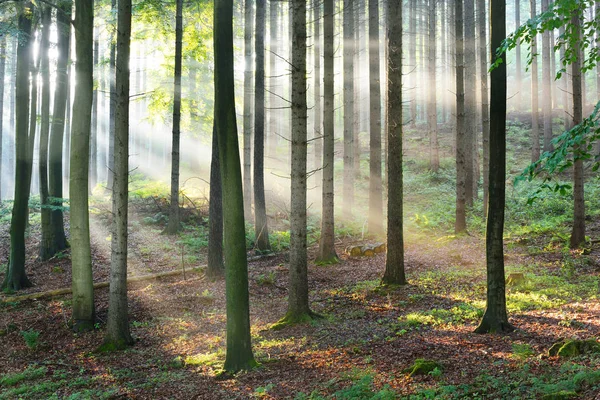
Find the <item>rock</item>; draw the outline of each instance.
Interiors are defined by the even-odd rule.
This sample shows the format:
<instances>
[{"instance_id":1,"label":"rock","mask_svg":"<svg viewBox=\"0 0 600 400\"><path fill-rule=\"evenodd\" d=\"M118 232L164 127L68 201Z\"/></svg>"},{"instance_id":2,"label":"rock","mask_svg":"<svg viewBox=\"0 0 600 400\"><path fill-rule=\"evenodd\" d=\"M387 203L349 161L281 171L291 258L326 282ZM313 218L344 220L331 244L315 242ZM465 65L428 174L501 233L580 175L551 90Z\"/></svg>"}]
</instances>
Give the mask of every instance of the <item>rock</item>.
<instances>
[{"instance_id":1,"label":"rock","mask_svg":"<svg viewBox=\"0 0 600 400\"><path fill-rule=\"evenodd\" d=\"M600 353L600 344L597 340L593 339L588 339L586 340L568 340L555 343L548 351L548 354L551 356L557 355L557 356L566 358L581 355L583 354Z\"/></svg>"},{"instance_id":2,"label":"rock","mask_svg":"<svg viewBox=\"0 0 600 400\"><path fill-rule=\"evenodd\" d=\"M426 375L430 372L436 369L443 369L443 366L439 363L435 361L422 359L416 359L414 365L402 371L409 374L409 376L418 375Z\"/></svg>"}]
</instances>

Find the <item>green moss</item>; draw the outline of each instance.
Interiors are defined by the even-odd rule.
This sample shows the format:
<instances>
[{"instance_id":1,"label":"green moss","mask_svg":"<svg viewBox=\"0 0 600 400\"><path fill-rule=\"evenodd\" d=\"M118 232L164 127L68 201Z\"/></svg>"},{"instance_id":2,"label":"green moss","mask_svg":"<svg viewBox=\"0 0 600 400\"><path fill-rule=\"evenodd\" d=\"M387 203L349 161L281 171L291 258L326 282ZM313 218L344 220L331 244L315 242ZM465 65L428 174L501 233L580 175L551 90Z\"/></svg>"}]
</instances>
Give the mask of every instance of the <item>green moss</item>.
<instances>
[{"instance_id":1,"label":"green moss","mask_svg":"<svg viewBox=\"0 0 600 400\"><path fill-rule=\"evenodd\" d=\"M587 340L568 340L560 347L556 353L560 357L572 357L584 354L596 353L600 353L600 343L594 339L589 339Z\"/></svg>"},{"instance_id":2,"label":"green moss","mask_svg":"<svg viewBox=\"0 0 600 400\"><path fill-rule=\"evenodd\" d=\"M443 370L443 366L439 363L435 361L422 359L416 359L413 365L402 372L409 373L409 376L418 375L426 375L433 371L437 369L439 370Z\"/></svg>"},{"instance_id":3,"label":"green moss","mask_svg":"<svg viewBox=\"0 0 600 400\"><path fill-rule=\"evenodd\" d=\"M272 325L271 328L273 330L280 330L285 328L285 327L298 324L309 323L317 319L321 319L324 317L320 315L311 311L307 313L292 313L288 312L284 317Z\"/></svg>"},{"instance_id":4,"label":"green moss","mask_svg":"<svg viewBox=\"0 0 600 400\"><path fill-rule=\"evenodd\" d=\"M122 340L118 340L120 341L107 341L105 342L97 348L95 352L98 353L103 353L124 350L129 347L127 343Z\"/></svg>"},{"instance_id":5,"label":"green moss","mask_svg":"<svg viewBox=\"0 0 600 400\"><path fill-rule=\"evenodd\" d=\"M577 393L572 391L569 391L563 390L561 391L547 394L543 396L542 395L542 400L565 400L577 397Z\"/></svg>"}]
</instances>

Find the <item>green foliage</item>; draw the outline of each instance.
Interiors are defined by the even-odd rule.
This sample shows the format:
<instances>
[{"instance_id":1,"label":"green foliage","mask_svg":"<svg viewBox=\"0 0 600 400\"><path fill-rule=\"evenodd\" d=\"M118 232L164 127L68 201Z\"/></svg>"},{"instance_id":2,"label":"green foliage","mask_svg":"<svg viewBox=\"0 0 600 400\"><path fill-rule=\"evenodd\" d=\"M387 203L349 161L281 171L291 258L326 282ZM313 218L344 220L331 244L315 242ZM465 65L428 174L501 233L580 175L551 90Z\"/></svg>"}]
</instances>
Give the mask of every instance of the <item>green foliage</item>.
<instances>
[{"instance_id":1,"label":"green foliage","mask_svg":"<svg viewBox=\"0 0 600 400\"><path fill-rule=\"evenodd\" d=\"M5 374L0 376L0 386L7 387L13 386L23 381L33 380L41 377L45 376L47 372L47 368L42 366L37 368L32 366L28 366L25 370L21 372Z\"/></svg>"},{"instance_id":2,"label":"green foliage","mask_svg":"<svg viewBox=\"0 0 600 400\"><path fill-rule=\"evenodd\" d=\"M375 389L373 386L373 374L369 374L362 377L350 386L341 389L326 397L319 394L318 391L314 391L309 395L302 393L297 394L295 398L297 400L390 400L398 398L398 395L387 386L379 390Z\"/></svg>"},{"instance_id":3,"label":"green foliage","mask_svg":"<svg viewBox=\"0 0 600 400\"><path fill-rule=\"evenodd\" d=\"M480 319L483 315L483 310L468 303L461 303L449 309L434 309L425 311L410 313L402 317L398 317L399 323L395 325L395 329L417 329L424 325L437 326L446 324L450 325L472 323Z\"/></svg>"},{"instance_id":4,"label":"green foliage","mask_svg":"<svg viewBox=\"0 0 600 400\"><path fill-rule=\"evenodd\" d=\"M257 276L256 281L259 285L271 285L275 283L276 277L275 271L271 271L267 274L261 274Z\"/></svg>"},{"instance_id":5,"label":"green foliage","mask_svg":"<svg viewBox=\"0 0 600 400\"><path fill-rule=\"evenodd\" d=\"M513 343L512 346L513 355L517 358L521 360L525 360L535 354L533 350L529 344Z\"/></svg>"},{"instance_id":6,"label":"green foliage","mask_svg":"<svg viewBox=\"0 0 600 400\"><path fill-rule=\"evenodd\" d=\"M441 375L441 370L443 370L443 366L439 363L435 361L423 359L419 358L414 361L413 365L408 368L404 369L403 372L407 373L411 376L418 375L427 375L433 371L437 370L440 372L436 372L437 376Z\"/></svg>"},{"instance_id":7,"label":"green foliage","mask_svg":"<svg viewBox=\"0 0 600 400\"><path fill-rule=\"evenodd\" d=\"M20 333L22 336L28 348L32 350L36 350L39 344L38 340L40 333L41 332L33 329L31 329L27 331L21 331Z\"/></svg>"},{"instance_id":8,"label":"green foliage","mask_svg":"<svg viewBox=\"0 0 600 400\"><path fill-rule=\"evenodd\" d=\"M272 251L276 252L280 252L289 249L290 245L290 231L274 231L269 233L269 238L270 242Z\"/></svg>"}]
</instances>

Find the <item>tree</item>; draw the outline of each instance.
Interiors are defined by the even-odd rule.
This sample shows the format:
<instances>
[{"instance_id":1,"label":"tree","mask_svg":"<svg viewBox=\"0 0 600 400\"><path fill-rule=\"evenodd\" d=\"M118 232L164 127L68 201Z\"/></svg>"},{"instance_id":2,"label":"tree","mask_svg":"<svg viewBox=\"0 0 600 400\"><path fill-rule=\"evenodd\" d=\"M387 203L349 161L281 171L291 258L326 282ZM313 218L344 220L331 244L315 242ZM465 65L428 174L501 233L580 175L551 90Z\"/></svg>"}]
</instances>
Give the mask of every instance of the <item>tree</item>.
<instances>
[{"instance_id":1,"label":"tree","mask_svg":"<svg viewBox=\"0 0 600 400\"><path fill-rule=\"evenodd\" d=\"M249 309L248 275L246 254L242 183L237 133L234 90L233 27L233 0L214 0L214 6L215 92L215 124L218 140L223 192L223 208L229 211L224 214L224 241L226 273L226 303L227 321L225 370L231 372L249 369L256 365L252 352L251 345Z\"/></svg>"},{"instance_id":2,"label":"tree","mask_svg":"<svg viewBox=\"0 0 600 400\"><path fill-rule=\"evenodd\" d=\"M51 243L49 239L51 235L51 206L49 200L48 175L48 155L50 123L50 89L49 50L49 38L51 18L51 8L45 5L42 9L42 31L40 45L41 71L42 81L41 125L40 130L39 155L39 183L41 210L41 226L40 259L46 260L55 255L51 253Z\"/></svg>"},{"instance_id":3,"label":"tree","mask_svg":"<svg viewBox=\"0 0 600 400\"><path fill-rule=\"evenodd\" d=\"M94 85L93 95L91 127L89 158L90 161L89 190L91 194L98 181L97 169L98 141L98 94L97 85ZM99 63L99 33L96 33L94 37L93 52L93 70L96 71Z\"/></svg>"},{"instance_id":4,"label":"tree","mask_svg":"<svg viewBox=\"0 0 600 400\"><path fill-rule=\"evenodd\" d=\"M476 85L469 82L476 82L476 55L475 32L475 18L474 0L463 0L464 10L464 80L467 84L464 85L464 103L465 114L464 125L464 141L460 142L464 145L465 162L466 166L465 185L465 198L467 206L472 206L474 200L477 196L477 191L479 172L477 157L478 151L476 129Z\"/></svg>"},{"instance_id":5,"label":"tree","mask_svg":"<svg viewBox=\"0 0 600 400\"><path fill-rule=\"evenodd\" d=\"M428 113L429 146L430 160L429 166L430 170L437 173L439 169L439 151L438 140L437 117L437 109L436 94L437 90L436 81L436 6L437 0L430 0L429 3L428 45L429 49L428 60L428 70L429 74L428 78L429 92L428 107L427 105Z\"/></svg>"},{"instance_id":6,"label":"tree","mask_svg":"<svg viewBox=\"0 0 600 400\"><path fill-rule=\"evenodd\" d=\"M388 90L388 133L388 194L387 245L386 265L382 282L388 284L406 284L404 265L403 216L403 180L402 157L402 142L403 130L402 111L403 107L402 102L402 0L388 0L387 6L388 24L388 57L387 62Z\"/></svg>"},{"instance_id":7,"label":"tree","mask_svg":"<svg viewBox=\"0 0 600 400\"><path fill-rule=\"evenodd\" d=\"M113 189L113 182L115 166L114 162L115 142L115 131L116 109L117 102L115 81L116 71L116 49L115 40L111 40L110 48L109 69L109 86L110 90L109 101L109 125L108 154L107 187L112 193ZM117 0L111 0L111 15L116 15ZM116 26L110 36L114 38L116 35Z\"/></svg>"},{"instance_id":8,"label":"tree","mask_svg":"<svg viewBox=\"0 0 600 400\"><path fill-rule=\"evenodd\" d=\"M59 1L56 14L57 36L57 64L53 110L49 146L49 163L48 167L49 201L53 206L51 210L50 221L51 227L47 243L42 242L49 257L53 256L68 247L65 232L62 206L63 190L63 142L65 130L65 114L67 106L67 93L69 89L69 80L68 67L71 25L70 21L72 5L72 0Z\"/></svg>"},{"instance_id":9,"label":"tree","mask_svg":"<svg viewBox=\"0 0 600 400\"><path fill-rule=\"evenodd\" d=\"M506 100L507 94L506 81L506 54L498 55L496 51L501 45L506 36L506 29L505 0L491 0L491 28L490 33L493 69L490 74L491 93L490 110L490 163L488 216L486 232L487 299L485 312L480 324L474 332L479 333L506 333L515 329L508 321L506 306L503 237L505 201L506 171Z\"/></svg>"},{"instance_id":10,"label":"tree","mask_svg":"<svg viewBox=\"0 0 600 400\"><path fill-rule=\"evenodd\" d=\"M307 88L306 65L306 2L302 0L293 0L291 4L292 22L292 56L291 60L292 76L291 106L292 116L291 204L290 223L290 255L289 278L288 307L287 313L277 325L281 326L286 324L302 322L310 319L316 315L309 309L307 254L307 153Z\"/></svg>"},{"instance_id":11,"label":"tree","mask_svg":"<svg viewBox=\"0 0 600 400\"><path fill-rule=\"evenodd\" d=\"M483 150L483 204L484 215L487 216L487 207L489 196L489 133L490 129L489 110L488 72L487 62L488 58L486 29L487 25L486 10L487 1L483 0L477 0L478 21L479 33L479 55L481 101L482 138Z\"/></svg>"},{"instance_id":12,"label":"tree","mask_svg":"<svg viewBox=\"0 0 600 400\"><path fill-rule=\"evenodd\" d=\"M467 147L471 145L466 138L465 129L465 103L464 80L464 60L463 56L464 52L463 27L463 0L455 0L455 15L456 67L456 168L457 172L456 185L456 208L455 233L466 232L466 200L467 168L471 168L467 161L466 153Z\"/></svg>"},{"instance_id":13,"label":"tree","mask_svg":"<svg viewBox=\"0 0 600 400\"><path fill-rule=\"evenodd\" d=\"M531 153L531 159L533 163L540 158L540 143L539 120L539 93L538 62L537 57L532 58L531 71L531 99L532 115L531 144L532 148ZM533 54L537 54L537 39L535 34L531 41L531 50ZM531 19L536 16L536 0L530 0L531 12Z\"/></svg>"},{"instance_id":14,"label":"tree","mask_svg":"<svg viewBox=\"0 0 600 400\"><path fill-rule=\"evenodd\" d=\"M216 134L216 129L213 125L211 161L210 170L209 217L208 259L207 268L207 274L212 277L222 276L224 274L223 253L223 225L222 186L219 157L218 137Z\"/></svg>"},{"instance_id":15,"label":"tree","mask_svg":"<svg viewBox=\"0 0 600 400\"><path fill-rule=\"evenodd\" d=\"M32 286L25 272L25 232L28 216L29 184L28 171L31 163L31 159L28 153L29 133L28 125L29 109L29 71L34 43L31 37L32 29L32 20L25 14L32 11L33 5L29 1L23 5L18 17L18 43L17 50L15 90L15 103L20 105L16 108L15 127L15 149L16 157L14 202L13 206L10 230L10 250L8 266L1 289L10 291L23 289Z\"/></svg>"},{"instance_id":16,"label":"tree","mask_svg":"<svg viewBox=\"0 0 600 400\"><path fill-rule=\"evenodd\" d=\"M172 136L171 192L170 197L169 220L165 232L169 234L176 234L180 229L179 185L180 133L181 107L181 82L183 25L182 21L183 5L183 0L176 0L176 34L175 57L174 84L173 119Z\"/></svg>"},{"instance_id":17,"label":"tree","mask_svg":"<svg viewBox=\"0 0 600 400\"><path fill-rule=\"evenodd\" d=\"M313 32L314 44L313 48L314 66L314 79L313 83L314 91L314 126L313 139L315 144L314 151L314 174L315 186L319 187L322 181L322 172L321 174L323 149L322 126L321 88L321 39L320 26L321 14L320 10L321 4L321 0L313 0Z\"/></svg>"},{"instance_id":18,"label":"tree","mask_svg":"<svg viewBox=\"0 0 600 400\"><path fill-rule=\"evenodd\" d=\"M253 28L254 8L252 0L245 0L244 11L244 57L245 61L244 78L243 139L244 143L243 154L244 204L244 214L246 218L251 218L252 213L251 209L252 203L251 166L251 161L252 123L252 101L253 65L252 40Z\"/></svg>"},{"instance_id":19,"label":"tree","mask_svg":"<svg viewBox=\"0 0 600 400\"><path fill-rule=\"evenodd\" d=\"M521 50L520 42L516 48L516 56L515 67L516 75L515 73L516 92L518 93L517 98L519 100L517 103L519 107L523 103L520 101L522 97L521 91L522 83L522 73ZM514 4L515 10L514 14L515 20L515 26L520 26L520 0L515 0ZM485 59L487 60L487 56Z\"/></svg>"},{"instance_id":20,"label":"tree","mask_svg":"<svg viewBox=\"0 0 600 400\"><path fill-rule=\"evenodd\" d=\"M543 149L545 152L553 150L551 142L552 138L552 98L551 87L550 56L551 51L550 46L550 34L549 30L544 30L542 33L542 90L543 94L542 99L542 103L544 127L543 135L544 141L544 145ZM541 11L546 12L549 8L549 0L541 0Z\"/></svg>"},{"instance_id":21,"label":"tree","mask_svg":"<svg viewBox=\"0 0 600 400\"><path fill-rule=\"evenodd\" d=\"M119 0L118 4L116 56L116 74L115 79L116 103L114 163L115 167L113 181L112 209L113 215L111 249L110 285L109 290L109 307L106 334L103 345L107 348L122 349L133 344L128 321L127 281L128 205L129 151L129 110L130 68L131 5L131 0Z\"/></svg>"},{"instance_id":22,"label":"tree","mask_svg":"<svg viewBox=\"0 0 600 400\"><path fill-rule=\"evenodd\" d=\"M416 15L417 11L417 0L409 0L409 30L408 35L409 39L408 48L408 62L409 66L413 71L409 74L410 78L410 89L412 93L411 97L409 113L409 122L412 127L415 127L417 116L417 108L416 93L417 79L415 79L417 66L416 59L416 42L417 32L416 25L417 19Z\"/></svg>"},{"instance_id":23,"label":"tree","mask_svg":"<svg viewBox=\"0 0 600 400\"><path fill-rule=\"evenodd\" d=\"M354 64L353 60L354 56L354 0L344 0L343 21L344 19L343 30L344 41L343 48L343 61L344 79L343 83L344 103L344 149L343 202L344 218L350 220L352 217L352 209L354 201L354 120Z\"/></svg>"},{"instance_id":24,"label":"tree","mask_svg":"<svg viewBox=\"0 0 600 400\"><path fill-rule=\"evenodd\" d=\"M318 263L334 263L338 261L335 249L334 214L334 89L334 72L333 68L334 46L334 9L333 0L324 0L324 7L324 61L323 65L324 69L323 92L324 96L323 119L323 159L322 182L322 205L321 234L317 259Z\"/></svg>"},{"instance_id":25,"label":"tree","mask_svg":"<svg viewBox=\"0 0 600 400\"><path fill-rule=\"evenodd\" d=\"M276 70L277 66L277 57L280 51L278 47L278 27L279 1L270 0L269 3L269 88L269 97L268 102L269 106L268 117L268 136L266 139L269 146L269 155L277 159L278 130L279 104L278 104L276 91L278 90L277 85L278 78ZM283 54L283 45L281 51Z\"/></svg>"},{"instance_id":26,"label":"tree","mask_svg":"<svg viewBox=\"0 0 600 400\"><path fill-rule=\"evenodd\" d=\"M265 135L264 131L265 113L265 51L264 47L265 41L265 25L266 21L265 16L266 11L265 0L256 0L256 21L255 44L256 63L255 78L255 102L254 157L254 167L253 174L255 214L255 234L256 248L260 251L270 251L270 246L268 232L264 183L264 141Z\"/></svg>"},{"instance_id":27,"label":"tree","mask_svg":"<svg viewBox=\"0 0 600 400\"><path fill-rule=\"evenodd\" d=\"M76 16L74 22L76 45L76 77L71 134L69 195L70 199L70 226L72 249L71 253L72 271L73 306L73 327L74 331L92 330L95 322L95 315L89 221L88 193L89 152L91 128L91 113L93 97L93 26L94 12L93 3L88 0L75 0Z\"/></svg>"},{"instance_id":28,"label":"tree","mask_svg":"<svg viewBox=\"0 0 600 400\"><path fill-rule=\"evenodd\" d=\"M4 85L6 61L6 36L4 33L0 33L0 110L4 110L4 95L5 89ZM3 160L2 158L3 132L3 112L0 112L0 202L2 199L2 164Z\"/></svg>"},{"instance_id":29,"label":"tree","mask_svg":"<svg viewBox=\"0 0 600 400\"><path fill-rule=\"evenodd\" d=\"M369 95L370 112L369 116L370 148L369 168L370 172L369 185L369 208L368 231L373 234L381 234L383 231L381 158L381 113L379 43L379 0L369 0Z\"/></svg>"}]
</instances>

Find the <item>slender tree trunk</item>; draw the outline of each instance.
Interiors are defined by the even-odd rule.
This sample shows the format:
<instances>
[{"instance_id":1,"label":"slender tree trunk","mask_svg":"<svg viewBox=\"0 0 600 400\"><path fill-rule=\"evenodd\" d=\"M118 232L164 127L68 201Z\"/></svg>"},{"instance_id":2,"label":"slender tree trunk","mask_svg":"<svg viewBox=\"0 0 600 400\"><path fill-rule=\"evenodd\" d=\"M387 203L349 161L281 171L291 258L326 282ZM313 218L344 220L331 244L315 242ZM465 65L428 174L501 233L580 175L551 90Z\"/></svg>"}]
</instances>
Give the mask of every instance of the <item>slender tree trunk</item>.
<instances>
[{"instance_id":1,"label":"slender tree trunk","mask_svg":"<svg viewBox=\"0 0 600 400\"><path fill-rule=\"evenodd\" d=\"M477 0L479 36L479 50L481 93L481 107L482 129L483 159L483 207L484 215L487 216L487 212L489 196L489 156L490 151L489 138L490 130L489 107L488 74L488 66L489 54L487 50L487 43L486 26L487 28L486 8L487 2L484 0Z\"/></svg>"},{"instance_id":2,"label":"slender tree trunk","mask_svg":"<svg viewBox=\"0 0 600 400\"><path fill-rule=\"evenodd\" d=\"M322 174L321 170L322 166L323 143L321 95L321 35L320 31L321 17L320 11L321 5L321 0L314 0L313 5L314 19L313 23L314 51L314 79L313 83L314 89L314 134L313 138L314 142L314 180L316 189L320 187L322 180Z\"/></svg>"},{"instance_id":3,"label":"slender tree trunk","mask_svg":"<svg viewBox=\"0 0 600 400\"><path fill-rule=\"evenodd\" d=\"M171 181L171 192L170 197L169 220L165 232L169 234L176 234L180 229L179 183L180 174L179 170L180 160L180 131L181 109L181 83L183 26L182 22L183 4L183 0L176 0L176 30L174 83L173 123L172 134Z\"/></svg>"},{"instance_id":4,"label":"slender tree trunk","mask_svg":"<svg viewBox=\"0 0 600 400\"><path fill-rule=\"evenodd\" d=\"M111 39L110 50L109 68L110 84L109 113L109 127L108 156L107 187L112 193L113 189L113 184L115 165L114 161L115 147L115 131L116 109L117 102L116 95L116 84L115 80L116 72L116 50L115 41ZM111 0L111 14L116 15L117 0Z\"/></svg>"},{"instance_id":5,"label":"slender tree trunk","mask_svg":"<svg viewBox=\"0 0 600 400\"><path fill-rule=\"evenodd\" d=\"M212 277L223 276L225 268L223 262L223 211L222 186L219 157L218 137L216 134L216 128L213 127L212 147L210 171L209 230L209 236L207 274Z\"/></svg>"},{"instance_id":6,"label":"slender tree trunk","mask_svg":"<svg viewBox=\"0 0 600 400\"><path fill-rule=\"evenodd\" d=\"M361 147L360 143L361 119L362 93L361 86L362 76L361 49L362 45L361 40L361 34L364 30L364 23L361 16L365 8L365 0L353 0L355 5L354 18L355 16L354 24L355 28L354 37L354 74L355 76L353 84L354 100L354 108L353 129L354 133L353 140L353 160L354 182L358 181L362 177L360 168L361 160Z\"/></svg>"},{"instance_id":7,"label":"slender tree trunk","mask_svg":"<svg viewBox=\"0 0 600 400\"><path fill-rule=\"evenodd\" d=\"M503 61L490 74L491 91L490 112L490 152L489 205L486 236L487 294L487 306L482 320L475 333L505 333L515 329L509 324L506 307L503 237L505 203L506 169L506 99L507 95L506 80L506 55L502 54ZM506 36L506 13L504 0L491 0L491 7L490 11L491 19L491 49L497 49L502 43ZM492 52L492 66L496 59L496 53Z\"/></svg>"},{"instance_id":8,"label":"slender tree trunk","mask_svg":"<svg viewBox=\"0 0 600 400\"><path fill-rule=\"evenodd\" d=\"M97 160L98 148L97 144L98 140L97 138L98 132L98 120L97 116L98 112L98 90L94 84L93 96L91 128L90 147L90 165L89 188L90 194L91 194L98 181L97 170ZM99 35L97 32L94 38L93 57L93 71L97 70L99 59Z\"/></svg>"},{"instance_id":9,"label":"slender tree trunk","mask_svg":"<svg viewBox=\"0 0 600 400\"><path fill-rule=\"evenodd\" d=\"M251 220L252 214L252 202L251 163L252 149L251 145L252 141L252 102L253 68L253 64L252 60L253 56L252 42L254 11L254 1L250 0L245 0L244 27L244 57L245 61L244 80L243 133L244 146L243 150L244 186L244 212L246 219Z\"/></svg>"},{"instance_id":10,"label":"slender tree trunk","mask_svg":"<svg viewBox=\"0 0 600 400\"><path fill-rule=\"evenodd\" d=\"M75 331L89 330L93 329L95 318L94 296L90 239L88 200L89 150L90 143L91 115L93 96L93 3L85 0L75 0L76 17L74 23L76 43L76 79L71 138L69 195L70 199L70 227L72 247L71 255L72 265L73 311L73 327Z\"/></svg>"},{"instance_id":11,"label":"slender tree trunk","mask_svg":"<svg viewBox=\"0 0 600 400\"><path fill-rule=\"evenodd\" d=\"M457 172L456 185L456 209L455 232L460 233L466 231L466 199L467 169L470 169L470 164L467 163L466 150L472 144L468 142L465 130L465 102L464 79L464 57L463 18L463 0L455 0L455 33L456 49L455 53L456 61L456 168Z\"/></svg>"},{"instance_id":12,"label":"slender tree trunk","mask_svg":"<svg viewBox=\"0 0 600 400\"><path fill-rule=\"evenodd\" d=\"M3 164L3 159L2 155L4 134L3 127L3 118L5 85L4 84L5 77L6 57L6 38L5 34L0 34L0 111L0 132L0 202L2 199L2 185L4 181L2 178Z\"/></svg>"},{"instance_id":13,"label":"slender tree trunk","mask_svg":"<svg viewBox=\"0 0 600 400\"><path fill-rule=\"evenodd\" d=\"M224 243L226 272L227 346L224 370L232 372L249 369L256 365L252 352L251 345L249 307L248 274L246 256L245 233L243 210L243 192L236 122L234 86L233 30L232 26L233 14L233 0L215 0L214 7L215 91L215 124L217 133L223 190L223 209L228 210L224 215Z\"/></svg>"},{"instance_id":14,"label":"slender tree trunk","mask_svg":"<svg viewBox=\"0 0 600 400\"><path fill-rule=\"evenodd\" d=\"M63 143L65 128L65 115L67 106L69 85L68 63L69 59L70 39L71 26L70 22L72 2L68 0L60 3L56 14L57 30L57 66L53 107L53 117L51 123L51 130L49 148L49 201L53 206L50 217L51 229L47 247L48 257L51 257L68 247L64 228L63 207Z\"/></svg>"},{"instance_id":15,"label":"slender tree trunk","mask_svg":"<svg viewBox=\"0 0 600 400\"><path fill-rule=\"evenodd\" d=\"M334 87L334 0L324 0L324 75L323 86L324 90L323 125L323 161L322 204L321 234L317 262L322 263L334 263L338 261L335 249L334 210Z\"/></svg>"},{"instance_id":16,"label":"slender tree trunk","mask_svg":"<svg viewBox=\"0 0 600 400\"><path fill-rule=\"evenodd\" d=\"M403 192L402 143L403 131L402 111L403 107L402 100L402 0L388 0L387 4L388 26L387 24L388 48L387 69L388 83L387 87L388 97L388 133L388 195L387 244L386 266L382 282L388 284L406 284L404 265L403 216Z\"/></svg>"},{"instance_id":17,"label":"slender tree trunk","mask_svg":"<svg viewBox=\"0 0 600 400\"><path fill-rule=\"evenodd\" d=\"M51 212L49 198L48 175L48 154L50 123L50 82L49 59L48 51L49 49L49 38L51 19L51 7L45 6L42 12L42 31L40 48L42 87L41 122L39 152L39 180L41 212L41 225L40 258L46 260L53 256L52 250L51 233Z\"/></svg>"},{"instance_id":18,"label":"slender tree trunk","mask_svg":"<svg viewBox=\"0 0 600 400\"><path fill-rule=\"evenodd\" d=\"M409 0L409 30L408 35L409 39L408 50L408 59L409 67L411 71L408 76L410 77L409 89L411 93L410 100L410 115L409 119L411 127L415 127L417 116L417 103L416 98L417 88L417 81L416 77L417 73L416 52L416 40L417 36L416 27L417 15L416 17L417 9L417 0Z\"/></svg>"},{"instance_id":19,"label":"slender tree trunk","mask_svg":"<svg viewBox=\"0 0 600 400\"><path fill-rule=\"evenodd\" d=\"M574 209L573 226L570 241L570 247L575 248L580 247L585 241L585 214L584 191L584 180L583 159L576 159L574 162L573 189ZM574 29L573 33L576 38L573 40L574 46L573 52L576 56L572 63L572 70L573 116L573 126L580 124L583 118L583 113L582 108L583 102L582 97L582 73L581 69L582 65L580 48L581 26L581 15L579 15L580 9L571 16L571 23ZM578 145L573 150L576 155L578 151Z\"/></svg>"},{"instance_id":20,"label":"slender tree trunk","mask_svg":"<svg viewBox=\"0 0 600 400\"><path fill-rule=\"evenodd\" d=\"M269 0L269 32L270 36L269 55L269 106L268 117L269 123L268 134L266 138L269 148L269 156L277 160L277 151L278 139L277 135L280 131L278 117L280 118L283 110L278 110L279 105L276 94L278 91L280 96L283 95L283 87L279 88L278 85L279 80L278 73L276 69L277 65L276 55L279 55L278 42L278 12L279 6L277 1Z\"/></svg>"},{"instance_id":21,"label":"slender tree trunk","mask_svg":"<svg viewBox=\"0 0 600 400\"><path fill-rule=\"evenodd\" d=\"M343 17L344 21L343 26L343 61L344 79L343 83L344 103L344 170L343 181L344 217L347 221L352 219L352 211L354 200L354 111L354 21L354 0L344 0L344 6Z\"/></svg>"},{"instance_id":22,"label":"slender tree trunk","mask_svg":"<svg viewBox=\"0 0 600 400\"><path fill-rule=\"evenodd\" d=\"M369 233L379 235L383 233L382 191L381 172L381 111L380 78L379 37L379 0L369 0L369 94L370 112L369 119L370 155L369 168L370 172L369 187L369 210L368 229Z\"/></svg>"},{"instance_id":23,"label":"slender tree trunk","mask_svg":"<svg viewBox=\"0 0 600 400\"><path fill-rule=\"evenodd\" d=\"M29 106L29 74L34 42L31 37L32 29L31 19L22 12L18 18L18 25L19 29L16 66L15 95L16 99L15 103L20 105L16 108L15 125L15 151L16 157L14 202L13 206L10 233L10 250L8 267L1 288L6 291L18 290L32 286L25 272L25 232L28 216L29 185L27 175L28 165L31 161L28 157L28 149L29 133L28 128ZM25 6L30 9L33 7L32 3L26 3Z\"/></svg>"},{"instance_id":24,"label":"slender tree trunk","mask_svg":"<svg viewBox=\"0 0 600 400\"><path fill-rule=\"evenodd\" d=\"M429 73L428 82L429 86L428 117L429 143L430 160L429 165L431 171L437 173L439 169L439 148L438 139L437 116L437 105L436 94L437 90L436 73L436 6L437 0L430 0L428 9L429 11L429 35L428 40L429 48L428 65Z\"/></svg>"},{"instance_id":25,"label":"slender tree trunk","mask_svg":"<svg viewBox=\"0 0 600 400\"><path fill-rule=\"evenodd\" d=\"M539 80L538 75L538 56L532 58L531 73L531 99L532 115L531 144L531 159L533 163L538 160L540 156L540 143L539 120L539 89L538 84ZM536 0L530 0L531 12L531 19L536 16ZM532 38L531 49L532 54L537 54L537 37Z\"/></svg>"},{"instance_id":26,"label":"slender tree trunk","mask_svg":"<svg viewBox=\"0 0 600 400\"><path fill-rule=\"evenodd\" d=\"M551 84L550 61L550 32L547 30L542 33L542 103L544 127L543 135L544 139L544 144L543 151L552 151L552 146L551 142L552 138L552 101ZM549 4L548 0L541 0L541 11L544 12L548 10Z\"/></svg>"},{"instance_id":27,"label":"slender tree trunk","mask_svg":"<svg viewBox=\"0 0 600 400\"><path fill-rule=\"evenodd\" d=\"M256 19L255 46L256 61L255 84L255 120L254 124L255 128L254 133L254 180L255 228L255 245L258 251L269 251L270 249L267 221L264 181L264 150L265 134L264 130L265 114L265 29L266 20L265 17L266 10L265 0L257 0Z\"/></svg>"},{"instance_id":28,"label":"slender tree trunk","mask_svg":"<svg viewBox=\"0 0 600 400\"><path fill-rule=\"evenodd\" d=\"M515 49L516 53L515 72L515 91L517 94L517 100L516 104L517 108L521 107L523 94L521 93L522 89L522 72L521 49L520 40ZM515 6L515 10L514 14L515 18L515 29L521 25L520 19L520 0L515 0L514 4Z\"/></svg>"},{"instance_id":29,"label":"slender tree trunk","mask_svg":"<svg viewBox=\"0 0 600 400\"><path fill-rule=\"evenodd\" d=\"M465 150L466 173L465 192L466 204L472 207L474 199L477 197L477 186L479 174L477 158L478 151L476 129L476 84L476 48L475 39L474 0L464 0L464 72L465 112Z\"/></svg>"},{"instance_id":30,"label":"slender tree trunk","mask_svg":"<svg viewBox=\"0 0 600 400\"><path fill-rule=\"evenodd\" d=\"M131 0L119 0L118 5L116 52L117 50L115 83L116 93L116 103L114 165L113 190L112 203L113 215L109 299L108 319L105 340L105 346L112 346L117 349L122 349L133 344L128 321L127 277L128 235L128 190L129 154L130 62L131 13L132 9Z\"/></svg>"}]
</instances>

